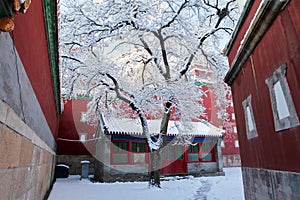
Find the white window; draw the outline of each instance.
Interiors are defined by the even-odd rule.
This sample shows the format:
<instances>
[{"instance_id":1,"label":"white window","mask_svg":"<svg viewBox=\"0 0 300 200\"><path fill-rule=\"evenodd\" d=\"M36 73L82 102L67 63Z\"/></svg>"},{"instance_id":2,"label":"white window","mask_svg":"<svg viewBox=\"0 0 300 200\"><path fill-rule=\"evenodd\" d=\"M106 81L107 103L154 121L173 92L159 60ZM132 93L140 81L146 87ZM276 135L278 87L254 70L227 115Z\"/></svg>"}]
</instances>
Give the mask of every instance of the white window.
<instances>
[{"instance_id":1,"label":"white window","mask_svg":"<svg viewBox=\"0 0 300 200\"><path fill-rule=\"evenodd\" d=\"M253 112L251 101L251 95L250 95L243 101L244 115L245 119L246 127L247 138L250 139L257 137L258 137L257 128L256 130L256 125Z\"/></svg>"},{"instance_id":2,"label":"white window","mask_svg":"<svg viewBox=\"0 0 300 200\"><path fill-rule=\"evenodd\" d=\"M274 85L274 90L276 103L276 107L278 112L278 116L280 120L286 118L286 117L291 116L290 115L287 103L284 96L283 91L280 82L281 81L277 81Z\"/></svg>"},{"instance_id":3,"label":"white window","mask_svg":"<svg viewBox=\"0 0 300 200\"><path fill-rule=\"evenodd\" d=\"M236 114L232 113L232 120L233 120L237 119L235 117L235 115Z\"/></svg>"},{"instance_id":4,"label":"white window","mask_svg":"<svg viewBox=\"0 0 300 200\"><path fill-rule=\"evenodd\" d=\"M239 144L238 139L237 141L236 139L234 144L236 148L239 148Z\"/></svg>"},{"instance_id":5,"label":"white window","mask_svg":"<svg viewBox=\"0 0 300 200\"><path fill-rule=\"evenodd\" d=\"M235 125L233 128L233 132L236 133L237 133L237 127Z\"/></svg>"},{"instance_id":6,"label":"white window","mask_svg":"<svg viewBox=\"0 0 300 200\"><path fill-rule=\"evenodd\" d=\"M223 140L222 140L220 144L221 148L225 148L225 144Z\"/></svg>"},{"instance_id":7,"label":"white window","mask_svg":"<svg viewBox=\"0 0 300 200\"><path fill-rule=\"evenodd\" d=\"M276 131L278 131L286 129L297 126L299 125L299 121L290 92L287 81L285 76L287 68L287 64L283 64L269 77L264 81L267 85L269 89L272 108L275 128Z\"/></svg>"},{"instance_id":8,"label":"white window","mask_svg":"<svg viewBox=\"0 0 300 200\"><path fill-rule=\"evenodd\" d=\"M87 121L87 116L86 112L81 112L80 122L86 123Z\"/></svg>"},{"instance_id":9,"label":"white window","mask_svg":"<svg viewBox=\"0 0 300 200\"><path fill-rule=\"evenodd\" d=\"M87 134L83 133L81 133L80 136L79 140L81 141L79 142L85 143L86 141Z\"/></svg>"}]
</instances>

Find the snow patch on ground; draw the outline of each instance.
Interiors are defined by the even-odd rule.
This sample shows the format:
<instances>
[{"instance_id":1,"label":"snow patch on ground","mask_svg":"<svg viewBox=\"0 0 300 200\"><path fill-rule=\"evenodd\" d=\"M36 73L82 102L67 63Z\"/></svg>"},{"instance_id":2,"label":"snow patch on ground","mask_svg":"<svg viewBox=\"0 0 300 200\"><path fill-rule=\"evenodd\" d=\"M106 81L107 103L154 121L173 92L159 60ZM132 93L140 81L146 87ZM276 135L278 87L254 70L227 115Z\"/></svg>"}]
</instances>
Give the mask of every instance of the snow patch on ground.
<instances>
[{"instance_id":1,"label":"snow patch on ground","mask_svg":"<svg viewBox=\"0 0 300 200\"><path fill-rule=\"evenodd\" d=\"M93 183L86 179L80 180L80 176L71 176L66 179L57 179L49 196L49 200L84 200L102 199L109 200L130 200L135 199L152 200L159 199L170 200L174 199L179 200L226 200L243 200L244 198L241 172L241 168L237 167L233 168L224 168L225 176L207 177L199 177L195 178L191 176L185 179L170 179L161 183L162 188L148 188L148 182L127 182L123 183L119 182L113 183Z\"/></svg>"}]
</instances>

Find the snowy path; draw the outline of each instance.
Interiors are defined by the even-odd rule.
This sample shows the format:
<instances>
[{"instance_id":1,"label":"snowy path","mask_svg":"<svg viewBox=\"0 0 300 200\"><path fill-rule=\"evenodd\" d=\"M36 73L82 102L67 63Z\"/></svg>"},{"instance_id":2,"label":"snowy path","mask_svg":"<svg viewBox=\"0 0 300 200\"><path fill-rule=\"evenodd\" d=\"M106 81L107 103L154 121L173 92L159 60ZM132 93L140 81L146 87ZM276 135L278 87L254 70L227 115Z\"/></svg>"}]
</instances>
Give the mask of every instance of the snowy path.
<instances>
[{"instance_id":1,"label":"snowy path","mask_svg":"<svg viewBox=\"0 0 300 200\"><path fill-rule=\"evenodd\" d=\"M113 200L123 199L121 200L131 200L135 199L152 200L156 199L173 200L173 199L180 200L244 200L243 192L241 172L240 168L224 168L226 176L210 177L202 177L198 178L190 177L186 179L177 180L176 178L172 178L168 181L162 181L162 189L158 189L154 188L148 189L148 183L144 182L107 183L92 183L87 180L80 181L80 176L71 176L67 179L58 179L54 185L53 189L49 197L49 200L90 200L98 199Z\"/></svg>"},{"instance_id":2,"label":"snowy path","mask_svg":"<svg viewBox=\"0 0 300 200\"><path fill-rule=\"evenodd\" d=\"M195 198L193 199L198 200L207 200L207 195L209 192L211 188L211 186L208 180L200 180L201 184L200 188L196 191L194 196Z\"/></svg>"}]
</instances>

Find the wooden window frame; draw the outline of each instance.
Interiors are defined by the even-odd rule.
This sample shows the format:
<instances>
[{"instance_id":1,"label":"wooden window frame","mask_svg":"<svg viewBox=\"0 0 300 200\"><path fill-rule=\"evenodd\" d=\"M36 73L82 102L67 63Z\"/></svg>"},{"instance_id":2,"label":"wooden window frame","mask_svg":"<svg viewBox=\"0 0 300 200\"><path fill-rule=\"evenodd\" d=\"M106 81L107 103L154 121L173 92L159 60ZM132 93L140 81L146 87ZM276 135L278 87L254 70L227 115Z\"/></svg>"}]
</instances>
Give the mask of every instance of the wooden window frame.
<instances>
[{"instance_id":1,"label":"wooden window frame","mask_svg":"<svg viewBox=\"0 0 300 200\"><path fill-rule=\"evenodd\" d=\"M114 165L126 165L130 164L130 162L131 158L129 153L130 149L130 146L129 141L122 141L116 140L118 141L112 141L110 147L110 157L111 157L110 161L111 161L110 163ZM116 154L123 155L127 155L127 162L121 163L115 162L114 159L114 155ZM116 147L115 143L127 143L128 147L127 151L115 151L115 145Z\"/></svg>"},{"instance_id":2,"label":"wooden window frame","mask_svg":"<svg viewBox=\"0 0 300 200\"><path fill-rule=\"evenodd\" d=\"M131 141L117 140L113 140L115 141L111 141L110 150L110 159L111 157L110 163L113 165L138 165L147 164L149 159L149 158L148 154L147 156L148 150L146 143L137 141ZM133 152L132 149L133 143L141 143L145 144L145 152ZM114 161L114 155L116 154L126 154L128 159L127 162L121 163L119 163ZM115 143L119 143L119 142L123 143L127 143L128 146L127 151L118 151L116 152L114 151ZM140 154L144 154L145 158L144 162L134 162L133 157L134 155L138 155Z\"/></svg>"},{"instance_id":3,"label":"wooden window frame","mask_svg":"<svg viewBox=\"0 0 300 200\"><path fill-rule=\"evenodd\" d=\"M245 121L246 131L247 138L248 140L259 137L258 136L258 132L257 129L254 115L251 100L252 98L251 93L242 103L243 108L244 112L244 117ZM249 120L252 120L253 126L253 130L250 130L249 127ZM250 115L251 119L247 118L249 117L247 109L248 108L250 112Z\"/></svg>"},{"instance_id":4,"label":"wooden window frame","mask_svg":"<svg viewBox=\"0 0 300 200\"><path fill-rule=\"evenodd\" d=\"M276 132L295 127L300 125L299 120L294 104L289 87L286 76L287 66L287 64L282 64L279 68L272 73L265 81L266 85L267 85L269 90L272 109L274 122L275 130ZM279 116L279 112L277 106L275 91L274 87L276 83L280 83L280 86L282 90L284 96L283 96L287 105L287 108L289 112L289 115L281 119Z\"/></svg>"},{"instance_id":5,"label":"wooden window frame","mask_svg":"<svg viewBox=\"0 0 300 200\"><path fill-rule=\"evenodd\" d=\"M215 149L215 143L211 142L201 142L200 144L199 142L199 146L201 143L201 145L199 153L200 154L199 157L200 162L216 162ZM211 147L209 152L205 151L203 151L202 146L204 143L207 144L211 144ZM211 160L203 160L203 156L201 155L204 153L211 153Z\"/></svg>"},{"instance_id":6,"label":"wooden window frame","mask_svg":"<svg viewBox=\"0 0 300 200\"><path fill-rule=\"evenodd\" d=\"M162 160L163 159L165 161L171 161L180 160L184 160L184 147L180 145L173 145L169 143L166 144L163 150ZM182 153L180 157L177 157L178 153L177 155L177 147L180 146L182 147ZM170 148L169 148L171 145L173 153L172 156L173 154L173 159L169 159L169 154ZM165 160L165 155L168 158L166 159ZM174 159L175 158L177 159ZM178 159L179 158L181 159Z\"/></svg>"},{"instance_id":7,"label":"wooden window frame","mask_svg":"<svg viewBox=\"0 0 300 200\"><path fill-rule=\"evenodd\" d=\"M146 143L142 142L141 142L134 141L130 142L130 147L131 151L130 152L131 156L130 154L131 160L131 164L136 165L142 164L146 164L147 162L147 147ZM133 143L134 143L144 144L145 145L144 152L133 152ZM133 160L134 155L141 155L143 154L144 156L144 162L134 162L134 158Z\"/></svg>"},{"instance_id":8,"label":"wooden window frame","mask_svg":"<svg viewBox=\"0 0 300 200\"><path fill-rule=\"evenodd\" d=\"M216 162L215 144L216 143L210 142L200 142L198 143L197 144L198 148L198 152L189 152L189 148L188 147L187 153L190 154L198 154L198 161L190 161L188 158L187 161L189 163L196 163L203 162L201 163L212 162ZM202 146L204 143L207 144L211 144L211 148L212 147L209 152L205 151L203 151ZM211 160L204 160L203 153L211 153Z\"/></svg>"}]
</instances>

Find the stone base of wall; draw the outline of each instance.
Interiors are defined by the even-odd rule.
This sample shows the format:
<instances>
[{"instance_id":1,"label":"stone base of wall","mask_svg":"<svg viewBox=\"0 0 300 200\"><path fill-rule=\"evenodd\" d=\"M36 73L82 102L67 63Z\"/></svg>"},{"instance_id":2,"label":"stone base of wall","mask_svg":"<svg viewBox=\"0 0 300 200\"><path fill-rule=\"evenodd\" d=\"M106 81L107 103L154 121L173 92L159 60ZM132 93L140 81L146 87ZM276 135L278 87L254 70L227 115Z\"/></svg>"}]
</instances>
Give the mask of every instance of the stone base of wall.
<instances>
[{"instance_id":1,"label":"stone base of wall","mask_svg":"<svg viewBox=\"0 0 300 200\"><path fill-rule=\"evenodd\" d=\"M54 176L55 154L52 149L31 130L14 112L8 105L0 100L0 199L32 199L36 200L43 199L48 192L53 180Z\"/></svg>"},{"instance_id":2,"label":"stone base of wall","mask_svg":"<svg viewBox=\"0 0 300 200\"><path fill-rule=\"evenodd\" d=\"M74 175L82 174L81 173L81 161L85 160L90 161L89 168L89 174L94 174L95 166L95 159L93 156L89 155L57 155L57 164L64 164L69 166L70 167L69 172L69 174Z\"/></svg>"},{"instance_id":3,"label":"stone base of wall","mask_svg":"<svg viewBox=\"0 0 300 200\"><path fill-rule=\"evenodd\" d=\"M300 173L291 172L285 171L269 170L265 169L255 168L242 167L242 172L245 197L246 200L269 199L279 200L288 199L292 200L296 199L300 199Z\"/></svg>"},{"instance_id":4,"label":"stone base of wall","mask_svg":"<svg viewBox=\"0 0 300 200\"><path fill-rule=\"evenodd\" d=\"M222 155L223 163L223 167L237 167L241 166L241 162L240 155L238 154L232 154L230 155Z\"/></svg>"}]
</instances>

